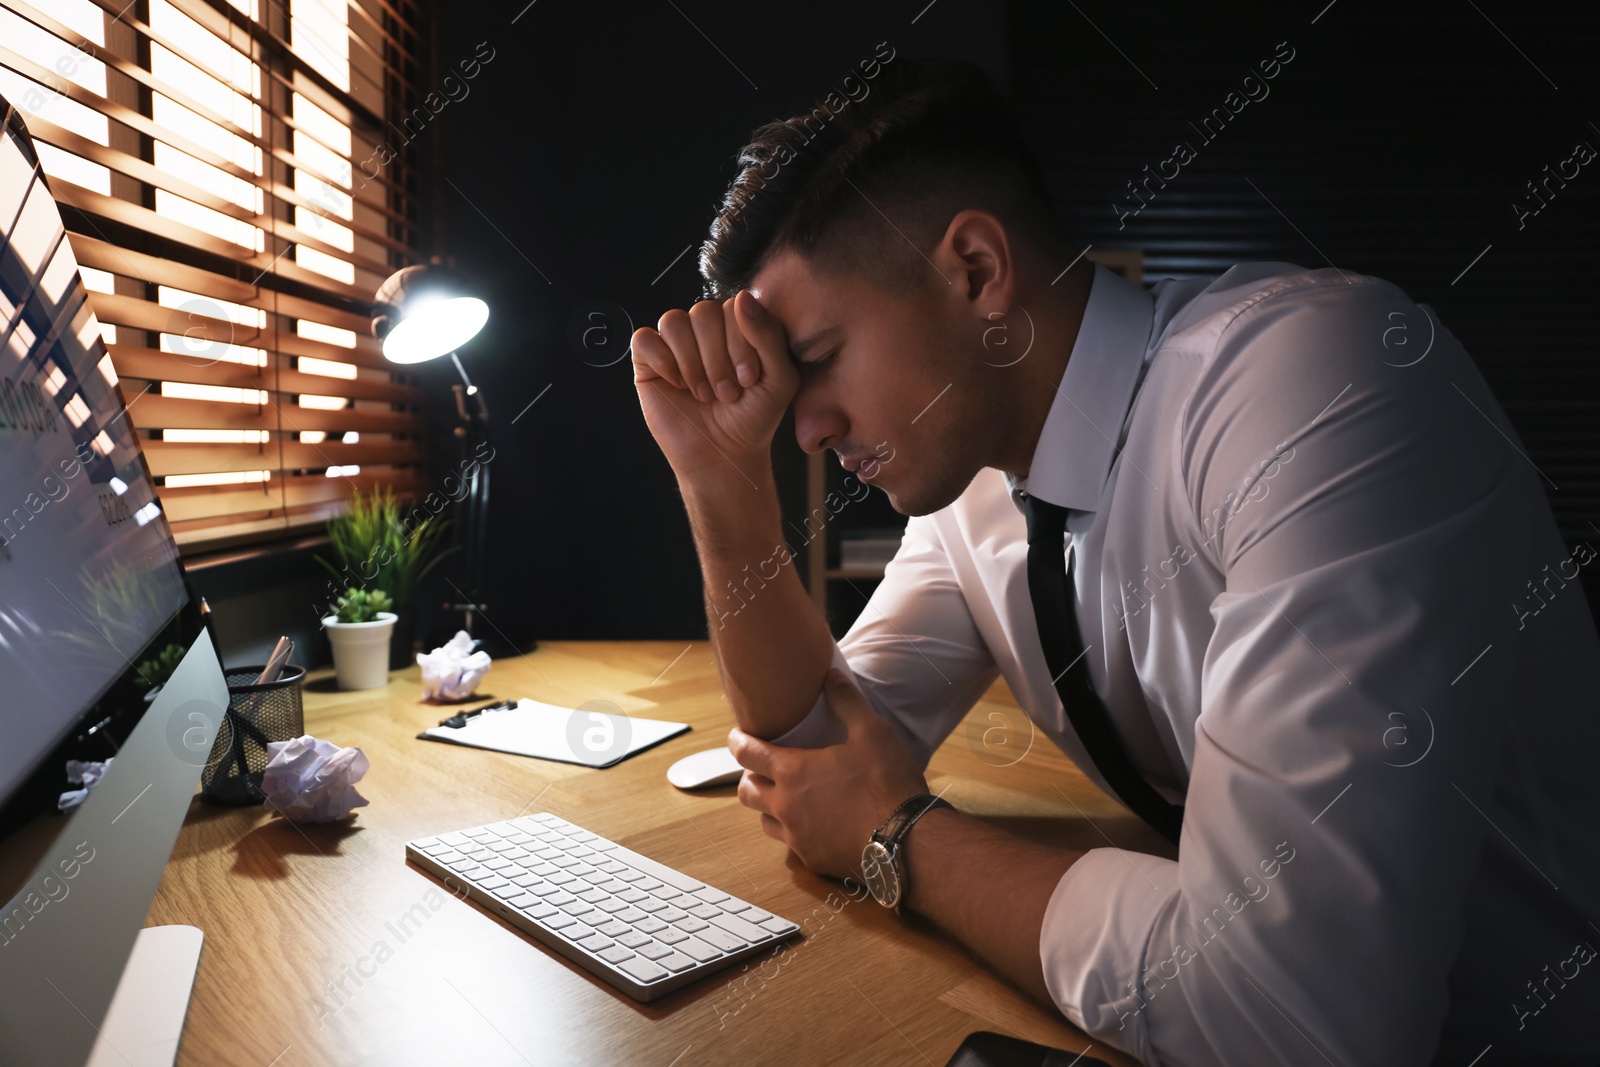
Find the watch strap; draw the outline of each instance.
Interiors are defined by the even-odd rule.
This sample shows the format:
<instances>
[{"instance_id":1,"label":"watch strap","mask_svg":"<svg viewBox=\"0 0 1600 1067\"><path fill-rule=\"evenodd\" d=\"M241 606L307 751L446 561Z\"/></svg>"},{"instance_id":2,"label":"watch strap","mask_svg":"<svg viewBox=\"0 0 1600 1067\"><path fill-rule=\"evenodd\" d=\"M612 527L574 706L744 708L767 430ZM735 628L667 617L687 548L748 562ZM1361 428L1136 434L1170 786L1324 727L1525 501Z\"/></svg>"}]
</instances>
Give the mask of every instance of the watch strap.
<instances>
[{"instance_id":1,"label":"watch strap","mask_svg":"<svg viewBox=\"0 0 1600 1067\"><path fill-rule=\"evenodd\" d=\"M921 794L909 798L896 808L879 831L880 839L896 853L902 840L916 821L929 811L939 807L953 808L953 805L939 797L929 794Z\"/></svg>"}]
</instances>

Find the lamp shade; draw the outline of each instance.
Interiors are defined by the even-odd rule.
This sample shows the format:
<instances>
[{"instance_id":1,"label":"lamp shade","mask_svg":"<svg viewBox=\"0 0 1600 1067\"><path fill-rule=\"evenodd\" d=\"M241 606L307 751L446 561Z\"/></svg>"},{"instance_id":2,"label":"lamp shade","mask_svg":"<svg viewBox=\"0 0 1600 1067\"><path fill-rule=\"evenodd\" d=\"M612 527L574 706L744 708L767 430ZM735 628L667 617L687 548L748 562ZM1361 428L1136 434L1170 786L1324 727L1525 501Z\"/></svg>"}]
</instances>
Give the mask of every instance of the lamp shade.
<instances>
[{"instance_id":1,"label":"lamp shade","mask_svg":"<svg viewBox=\"0 0 1600 1067\"><path fill-rule=\"evenodd\" d=\"M419 363L450 354L473 338L487 322L489 307L483 300L471 295L456 272L437 264L408 266L390 276L379 288L375 297L378 312L372 323L373 333L382 343L383 353L388 361L403 364Z\"/></svg>"}]
</instances>

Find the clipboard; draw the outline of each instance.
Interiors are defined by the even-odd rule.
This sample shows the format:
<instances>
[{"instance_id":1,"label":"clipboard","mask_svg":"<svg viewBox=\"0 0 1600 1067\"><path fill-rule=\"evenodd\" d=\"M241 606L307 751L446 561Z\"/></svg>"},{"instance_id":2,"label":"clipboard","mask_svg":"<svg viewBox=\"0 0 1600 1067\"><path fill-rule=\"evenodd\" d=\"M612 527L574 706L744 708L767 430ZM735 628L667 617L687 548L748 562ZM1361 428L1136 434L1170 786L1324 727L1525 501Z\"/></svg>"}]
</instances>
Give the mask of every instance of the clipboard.
<instances>
[{"instance_id":1,"label":"clipboard","mask_svg":"<svg viewBox=\"0 0 1600 1067\"><path fill-rule=\"evenodd\" d=\"M691 729L688 724L618 715L582 707L572 709L523 698L510 708L490 708L465 720L461 726L439 725L416 735L423 739L597 768L605 768Z\"/></svg>"}]
</instances>

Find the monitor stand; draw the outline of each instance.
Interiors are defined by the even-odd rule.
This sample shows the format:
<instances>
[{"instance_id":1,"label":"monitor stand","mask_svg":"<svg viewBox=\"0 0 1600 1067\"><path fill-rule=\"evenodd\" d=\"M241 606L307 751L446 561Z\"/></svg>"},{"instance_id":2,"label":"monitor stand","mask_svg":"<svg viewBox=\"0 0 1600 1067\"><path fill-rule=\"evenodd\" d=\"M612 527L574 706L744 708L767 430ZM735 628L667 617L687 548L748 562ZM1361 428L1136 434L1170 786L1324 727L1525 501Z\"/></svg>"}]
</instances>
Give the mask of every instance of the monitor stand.
<instances>
[{"instance_id":1,"label":"monitor stand","mask_svg":"<svg viewBox=\"0 0 1600 1067\"><path fill-rule=\"evenodd\" d=\"M180 925L141 928L99 1033L86 1067L173 1067L199 962L203 933L196 927Z\"/></svg>"}]
</instances>

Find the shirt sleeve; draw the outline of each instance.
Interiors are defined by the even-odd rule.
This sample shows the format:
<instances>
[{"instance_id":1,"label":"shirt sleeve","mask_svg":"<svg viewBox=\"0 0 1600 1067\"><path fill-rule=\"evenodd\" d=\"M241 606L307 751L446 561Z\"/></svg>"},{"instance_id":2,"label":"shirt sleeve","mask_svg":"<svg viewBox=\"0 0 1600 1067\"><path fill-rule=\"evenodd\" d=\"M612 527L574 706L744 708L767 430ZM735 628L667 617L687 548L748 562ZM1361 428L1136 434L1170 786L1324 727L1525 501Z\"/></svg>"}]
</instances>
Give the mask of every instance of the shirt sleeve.
<instances>
[{"instance_id":1,"label":"shirt sleeve","mask_svg":"<svg viewBox=\"0 0 1600 1067\"><path fill-rule=\"evenodd\" d=\"M1192 563L1222 577L1202 669L1201 703L1178 860L1105 849L1090 850L1059 881L1047 909L1040 944L1046 984L1067 1018L1148 1064L1194 1066L1254 1063L1424 1064L1430 1061L1447 1010L1448 976L1463 935L1466 900L1489 826L1472 801L1487 807L1507 715L1516 706L1510 609L1548 505L1511 427L1470 360L1438 321L1389 283L1365 278L1264 300L1233 319L1199 374L1181 423L1174 456L1190 509ZM1409 365L1382 342L1398 321L1416 332L1408 359L1437 331L1429 355Z\"/></svg>"},{"instance_id":2,"label":"shirt sleeve","mask_svg":"<svg viewBox=\"0 0 1600 1067\"><path fill-rule=\"evenodd\" d=\"M926 767L931 755L998 676L999 669L975 625L932 516L910 517L900 546L864 608L844 637L834 643L832 665L845 670L872 706L893 724L921 767ZM819 747L843 741L844 730L820 692L805 718L772 743L794 747Z\"/></svg>"}]
</instances>

